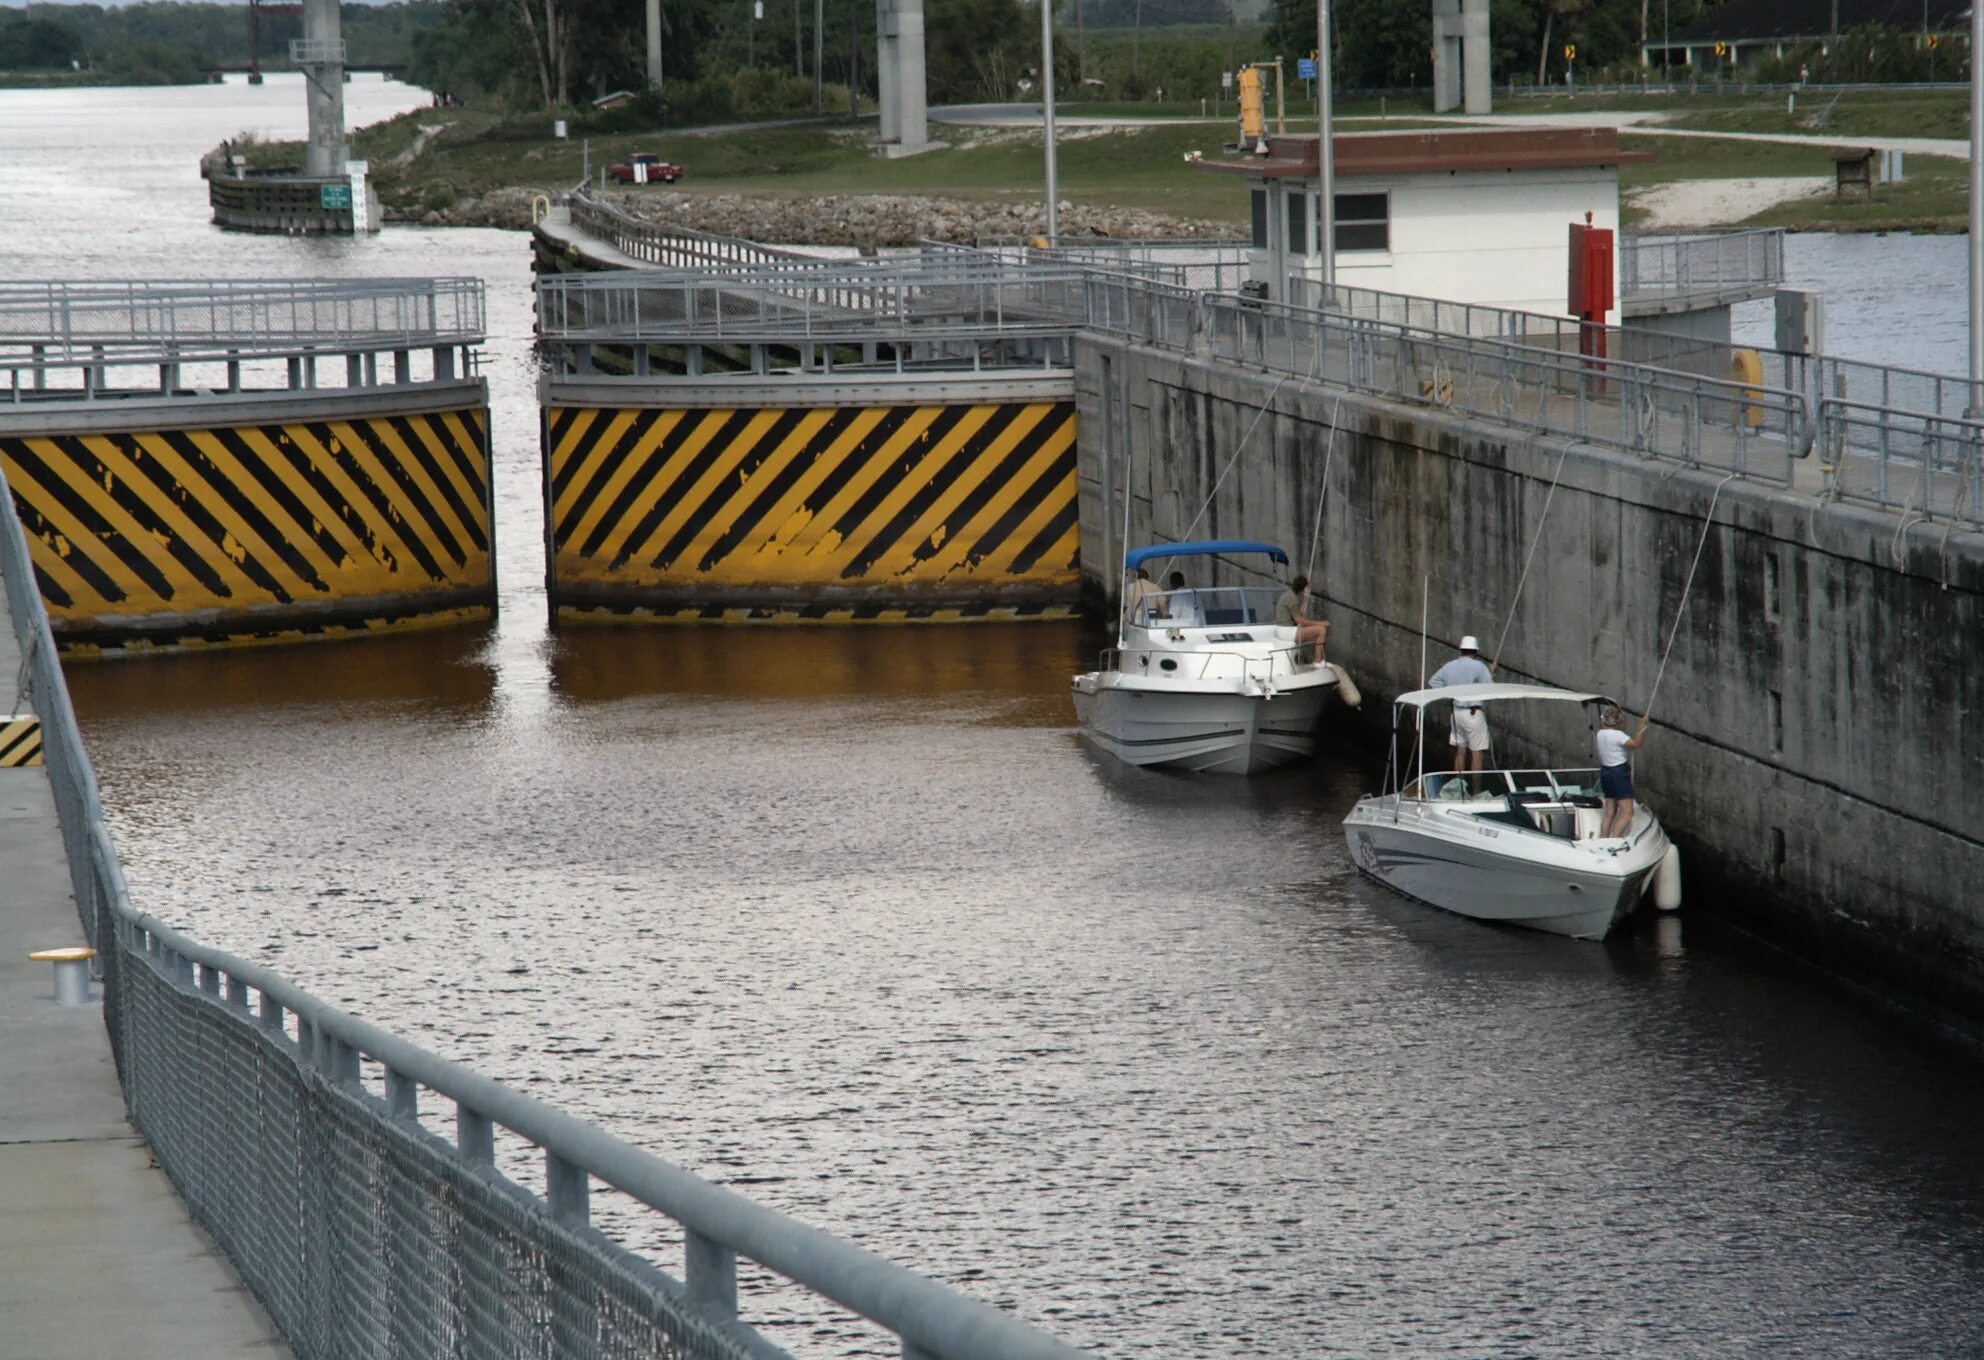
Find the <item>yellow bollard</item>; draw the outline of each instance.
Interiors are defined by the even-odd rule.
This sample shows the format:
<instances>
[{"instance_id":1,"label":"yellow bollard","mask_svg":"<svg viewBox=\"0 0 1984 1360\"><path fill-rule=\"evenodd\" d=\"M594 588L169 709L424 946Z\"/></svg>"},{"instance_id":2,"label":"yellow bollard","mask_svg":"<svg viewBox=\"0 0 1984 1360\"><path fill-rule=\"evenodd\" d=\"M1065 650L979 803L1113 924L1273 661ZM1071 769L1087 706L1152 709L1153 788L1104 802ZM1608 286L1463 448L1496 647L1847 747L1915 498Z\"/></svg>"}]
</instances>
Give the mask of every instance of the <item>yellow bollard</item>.
<instances>
[{"instance_id":1,"label":"yellow bollard","mask_svg":"<svg viewBox=\"0 0 1984 1360\"><path fill-rule=\"evenodd\" d=\"M1749 348L1739 348L1733 353L1731 377L1733 381L1745 385L1745 400L1738 406L1737 423L1746 423L1752 430L1761 428L1765 423L1765 412L1762 402L1763 367L1759 351Z\"/></svg>"}]
</instances>

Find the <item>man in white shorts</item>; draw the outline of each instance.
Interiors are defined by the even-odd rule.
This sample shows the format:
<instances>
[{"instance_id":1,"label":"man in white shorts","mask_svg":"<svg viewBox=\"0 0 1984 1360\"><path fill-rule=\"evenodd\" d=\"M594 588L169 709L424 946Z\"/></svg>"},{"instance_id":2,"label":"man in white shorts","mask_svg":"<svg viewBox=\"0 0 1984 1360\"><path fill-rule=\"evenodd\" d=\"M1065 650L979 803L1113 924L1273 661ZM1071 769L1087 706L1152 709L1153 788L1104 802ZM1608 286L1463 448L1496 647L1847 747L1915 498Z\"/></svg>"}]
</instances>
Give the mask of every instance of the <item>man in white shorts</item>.
<instances>
[{"instance_id":1,"label":"man in white shorts","mask_svg":"<svg viewBox=\"0 0 1984 1360\"><path fill-rule=\"evenodd\" d=\"M1454 704L1452 708L1450 737L1454 750L1453 771L1483 771L1490 740L1488 724L1482 706ZM1479 660L1477 639L1471 635L1461 638L1460 656L1442 666L1430 679L1429 687L1436 688L1458 685L1486 684L1493 681L1494 666Z\"/></svg>"}]
</instances>

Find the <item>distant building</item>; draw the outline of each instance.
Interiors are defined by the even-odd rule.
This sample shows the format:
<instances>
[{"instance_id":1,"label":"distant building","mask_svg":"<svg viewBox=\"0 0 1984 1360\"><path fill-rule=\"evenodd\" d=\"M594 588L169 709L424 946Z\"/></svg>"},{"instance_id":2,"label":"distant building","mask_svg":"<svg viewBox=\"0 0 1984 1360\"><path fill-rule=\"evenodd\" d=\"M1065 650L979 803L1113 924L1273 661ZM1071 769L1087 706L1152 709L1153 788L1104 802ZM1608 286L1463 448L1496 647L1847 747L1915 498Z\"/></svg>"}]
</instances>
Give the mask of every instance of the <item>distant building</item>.
<instances>
[{"instance_id":1,"label":"distant building","mask_svg":"<svg viewBox=\"0 0 1984 1360\"><path fill-rule=\"evenodd\" d=\"M1960 31L1968 25L1969 0L1728 0L1718 8L1703 14L1696 22L1660 36L1651 35L1643 53L1648 67L1687 66L1699 70L1750 69L1767 56L1780 56L1807 43L1829 44L1835 35L1873 26L1923 35Z\"/></svg>"},{"instance_id":2,"label":"distant building","mask_svg":"<svg viewBox=\"0 0 1984 1360\"><path fill-rule=\"evenodd\" d=\"M1646 153L1622 151L1616 128L1406 132L1340 135L1334 137L1336 278L1343 285L1521 310L1565 313L1568 225L1577 222L1618 230L1620 164L1651 159ZM1276 300L1286 297L1289 276L1321 277L1314 208L1317 185L1317 138L1313 136L1270 136L1267 155L1201 162L1204 169L1245 179L1251 199L1252 275Z\"/></svg>"}]
</instances>

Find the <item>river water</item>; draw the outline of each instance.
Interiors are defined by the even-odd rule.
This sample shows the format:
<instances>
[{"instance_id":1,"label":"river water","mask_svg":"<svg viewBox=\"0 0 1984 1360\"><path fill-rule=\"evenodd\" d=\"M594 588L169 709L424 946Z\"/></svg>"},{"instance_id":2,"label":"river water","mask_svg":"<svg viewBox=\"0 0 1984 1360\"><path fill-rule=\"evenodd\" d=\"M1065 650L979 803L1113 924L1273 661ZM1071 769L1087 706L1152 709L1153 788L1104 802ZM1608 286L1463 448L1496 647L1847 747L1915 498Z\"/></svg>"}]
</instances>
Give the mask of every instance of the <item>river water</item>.
<instances>
[{"instance_id":1,"label":"river water","mask_svg":"<svg viewBox=\"0 0 1984 1360\"><path fill-rule=\"evenodd\" d=\"M780 631L547 629L542 605L526 239L515 233L397 229L361 242L223 236L208 225L197 154L234 132L301 133L302 92L282 76L262 88L0 93L0 268L17 278L477 273L489 281L502 614L490 629L71 667L71 681L136 898L206 940L281 968L321 996L595 1120L675 1161L1117 1356L1907 1356L1984 1354L1984 1181L1978 1064L1683 914L1601 946L1486 928L1408 903L1362 880L1344 855L1338 819L1376 775L1353 749L1252 781L1135 774L1076 743L1065 681L1100 642L1077 625ZM1922 283L1961 270L1961 240L1794 237L1793 279L1832 288L1834 347L1897 364L1960 365L1963 292ZM774 1334L790 1345L845 1350L841 1333L782 1297ZM357 122L424 100L401 86L358 80L348 101ZM645 1243L663 1238L607 1202L603 1215Z\"/></svg>"}]
</instances>

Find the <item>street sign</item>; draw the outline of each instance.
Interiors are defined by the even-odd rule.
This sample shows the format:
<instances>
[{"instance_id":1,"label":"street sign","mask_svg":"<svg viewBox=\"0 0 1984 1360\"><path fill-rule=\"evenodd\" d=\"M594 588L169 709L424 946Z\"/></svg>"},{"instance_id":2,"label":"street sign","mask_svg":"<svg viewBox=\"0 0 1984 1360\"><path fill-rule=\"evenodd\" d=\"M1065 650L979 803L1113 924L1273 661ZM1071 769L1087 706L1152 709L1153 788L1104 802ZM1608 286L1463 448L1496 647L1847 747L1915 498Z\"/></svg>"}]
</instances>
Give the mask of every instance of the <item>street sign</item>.
<instances>
[{"instance_id":1,"label":"street sign","mask_svg":"<svg viewBox=\"0 0 1984 1360\"><path fill-rule=\"evenodd\" d=\"M349 209L352 205L352 192L349 182L339 184L327 184L320 186L320 206L326 209Z\"/></svg>"},{"instance_id":2,"label":"street sign","mask_svg":"<svg viewBox=\"0 0 1984 1360\"><path fill-rule=\"evenodd\" d=\"M1299 79L1312 80L1317 77L1317 63L1315 59L1306 57L1298 59L1296 72Z\"/></svg>"},{"instance_id":3,"label":"street sign","mask_svg":"<svg viewBox=\"0 0 1984 1360\"><path fill-rule=\"evenodd\" d=\"M1575 44L1566 44L1563 48L1563 58L1567 62L1575 60L1577 51Z\"/></svg>"},{"instance_id":4,"label":"street sign","mask_svg":"<svg viewBox=\"0 0 1984 1360\"><path fill-rule=\"evenodd\" d=\"M1234 76L1232 71L1223 71L1221 75L1221 85L1222 89L1228 90L1232 89L1234 81Z\"/></svg>"}]
</instances>

